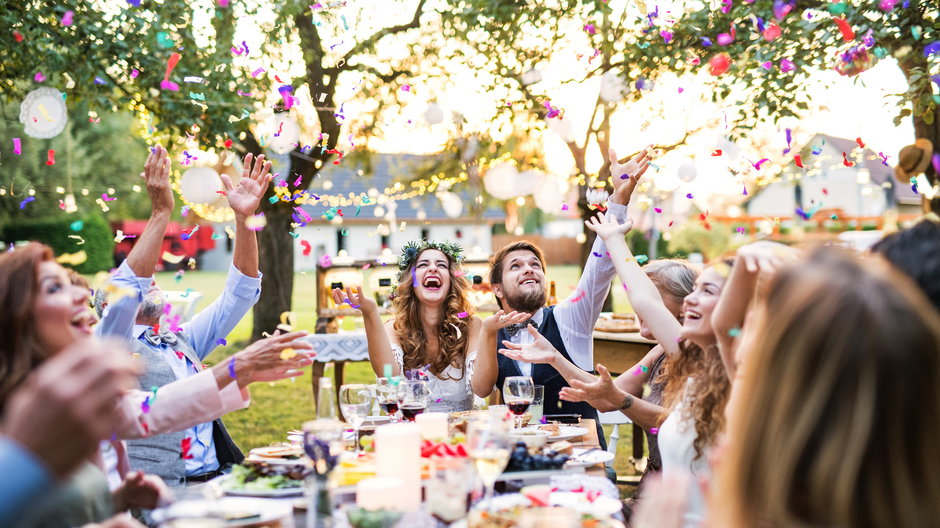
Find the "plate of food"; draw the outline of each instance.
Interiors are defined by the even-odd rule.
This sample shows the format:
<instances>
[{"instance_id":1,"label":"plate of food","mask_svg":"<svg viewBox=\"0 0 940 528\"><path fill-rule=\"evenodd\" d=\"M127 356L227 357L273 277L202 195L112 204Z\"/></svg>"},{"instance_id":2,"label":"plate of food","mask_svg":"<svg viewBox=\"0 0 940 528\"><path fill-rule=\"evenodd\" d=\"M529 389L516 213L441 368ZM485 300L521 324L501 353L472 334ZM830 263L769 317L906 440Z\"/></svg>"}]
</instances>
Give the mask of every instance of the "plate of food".
<instances>
[{"instance_id":1,"label":"plate of food","mask_svg":"<svg viewBox=\"0 0 940 528\"><path fill-rule=\"evenodd\" d=\"M593 492L551 491L551 487L546 485L524 487L521 492L496 496L488 503L479 503L475 509L489 510L490 513L501 514L518 514L521 510L531 508L544 508L561 507L580 516L586 516L596 519L607 519L621 511L622 505L620 500ZM501 526L515 526L512 524L501 524Z\"/></svg>"},{"instance_id":2,"label":"plate of food","mask_svg":"<svg viewBox=\"0 0 940 528\"><path fill-rule=\"evenodd\" d=\"M588 433L588 431L585 427L572 426L561 424L541 424L539 425L532 425L516 430L521 432L528 431L541 431L549 433L548 442L553 442L580 437Z\"/></svg>"},{"instance_id":3,"label":"plate of food","mask_svg":"<svg viewBox=\"0 0 940 528\"><path fill-rule=\"evenodd\" d=\"M218 500L189 500L179 501L165 508L152 511L152 519L159 524L186 519L222 519L226 528L245 528L261 526L271 526L280 521L290 518L293 514L292 503L244 497L224 497Z\"/></svg>"},{"instance_id":4,"label":"plate of food","mask_svg":"<svg viewBox=\"0 0 940 528\"><path fill-rule=\"evenodd\" d=\"M221 480L221 488L225 494L236 496L271 497L283 497L294 496L303 494L304 479L307 469L305 465L299 465L291 466L283 464L271 464L267 462L247 460L241 464L233 467L232 472Z\"/></svg>"},{"instance_id":5,"label":"plate of food","mask_svg":"<svg viewBox=\"0 0 940 528\"><path fill-rule=\"evenodd\" d=\"M605 464L615 458L615 454L599 448L592 448L588 449L582 448L574 448L571 453L571 457L566 464L566 467L586 467L601 464Z\"/></svg>"}]
</instances>

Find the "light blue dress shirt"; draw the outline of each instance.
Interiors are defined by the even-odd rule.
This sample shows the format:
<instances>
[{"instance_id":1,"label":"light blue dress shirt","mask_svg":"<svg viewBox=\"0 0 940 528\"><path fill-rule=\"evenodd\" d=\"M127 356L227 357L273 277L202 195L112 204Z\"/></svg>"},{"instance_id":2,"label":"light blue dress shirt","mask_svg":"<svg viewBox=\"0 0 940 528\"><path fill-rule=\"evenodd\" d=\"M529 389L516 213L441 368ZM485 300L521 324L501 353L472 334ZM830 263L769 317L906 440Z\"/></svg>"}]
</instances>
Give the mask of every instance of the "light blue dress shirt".
<instances>
[{"instance_id":1,"label":"light blue dress shirt","mask_svg":"<svg viewBox=\"0 0 940 528\"><path fill-rule=\"evenodd\" d=\"M241 273L235 266L231 264L223 294L206 308L202 310L190 321L181 325L182 335L194 350L199 360L203 361L234 328L257 301L260 295L261 274L255 278L249 277ZM192 438L189 454L193 457L186 460L186 476L193 476L217 470L219 466L212 438L213 424L209 423L200 424L186 431L186 436ZM160 348L167 355L168 361L177 379L183 379L198 373L197 366L185 356L181 357L168 345L161 343ZM151 343L142 337L150 327L142 325L133 325L132 338L142 340L147 346L154 347Z\"/></svg>"},{"instance_id":2,"label":"light blue dress shirt","mask_svg":"<svg viewBox=\"0 0 940 528\"><path fill-rule=\"evenodd\" d=\"M41 493L50 489L53 483L52 475L46 467L35 455L7 437L0 437L0 465L3 469L5 477L0 479L0 526L9 526L19 513L25 510L26 506Z\"/></svg>"}]
</instances>

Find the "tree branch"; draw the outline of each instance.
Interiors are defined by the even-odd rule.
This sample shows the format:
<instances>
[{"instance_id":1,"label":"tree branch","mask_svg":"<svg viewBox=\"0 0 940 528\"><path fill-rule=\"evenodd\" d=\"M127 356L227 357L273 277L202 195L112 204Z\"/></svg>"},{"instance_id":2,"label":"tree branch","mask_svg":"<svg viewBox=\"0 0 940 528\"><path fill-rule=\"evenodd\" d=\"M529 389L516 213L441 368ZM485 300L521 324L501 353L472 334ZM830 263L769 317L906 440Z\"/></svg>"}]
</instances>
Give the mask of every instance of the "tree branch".
<instances>
[{"instance_id":1,"label":"tree branch","mask_svg":"<svg viewBox=\"0 0 940 528\"><path fill-rule=\"evenodd\" d=\"M345 63L349 62L351 58L375 46L380 40L386 36L402 32L411 29L417 29L420 25L420 17L426 0L420 0L416 7L411 21L407 23L383 28L364 40L355 45L342 59Z\"/></svg>"}]
</instances>

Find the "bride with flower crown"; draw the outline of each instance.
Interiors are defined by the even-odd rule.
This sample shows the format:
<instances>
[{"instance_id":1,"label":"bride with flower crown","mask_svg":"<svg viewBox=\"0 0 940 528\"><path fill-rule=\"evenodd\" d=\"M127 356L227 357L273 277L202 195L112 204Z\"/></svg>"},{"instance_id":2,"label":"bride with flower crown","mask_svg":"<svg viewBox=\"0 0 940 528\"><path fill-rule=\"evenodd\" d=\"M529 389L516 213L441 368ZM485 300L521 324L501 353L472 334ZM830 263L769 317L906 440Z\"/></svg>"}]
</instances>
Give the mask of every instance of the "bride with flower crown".
<instances>
[{"instance_id":1,"label":"bride with flower crown","mask_svg":"<svg viewBox=\"0 0 940 528\"><path fill-rule=\"evenodd\" d=\"M453 412L471 410L475 396L485 397L490 394L497 379L498 369L496 355L477 355L483 321L475 315L468 299L469 282L460 270L461 248L456 244L423 241L406 244L399 260L399 278L394 300L394 318L383 324L376 303L359 288L334 289L332 293L337 304L345 302L359 309L363 316L371 364L377 376L385 376L385 365L391 365L392 376L415 375L422 370L426 376L431 397L427 411ZM493 316L501 327L518 321L527 315L500 312Z\"/></svg>"}]
</instances>

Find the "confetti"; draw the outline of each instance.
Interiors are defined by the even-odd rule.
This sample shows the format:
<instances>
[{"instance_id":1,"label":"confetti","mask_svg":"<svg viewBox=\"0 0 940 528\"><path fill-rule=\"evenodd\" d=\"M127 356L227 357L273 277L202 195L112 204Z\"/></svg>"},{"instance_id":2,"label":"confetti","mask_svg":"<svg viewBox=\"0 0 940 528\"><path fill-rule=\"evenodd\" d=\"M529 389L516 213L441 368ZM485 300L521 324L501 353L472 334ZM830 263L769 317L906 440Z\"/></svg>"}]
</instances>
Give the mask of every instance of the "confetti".
<instances>
[{"instance_id":1,"label":"confetti","mask_svg":"<svg viewBox=\"0 0 940 528\"><path fill-rule=\"evenodd\" d=\"M654 211L657 213L662 213L662 208L656 207L655 206Z\"/></svg>"},{"instance_id":2,"label":"confetti","mask_svg":"<svg viewBox=\"0 0 940 528\"><path fill-rule=\"evenodd\" d=\"M70 253L62 254L56 258L56 262L62 264L66 264L70 265L75 266L79 265L83 263L87 260L87 253L83 250L78 252L69 254Z\"/></svg>"},{"instance_id":3,"label":"confetti","mask_svg":"<svg viewBox=\"0 0 940 528\"><path fill-rule=\"evenodd\" d=\"M85 241L81 236L77 235L69 235L68 238L77 240L77 245L82 245L86 242Z\"/></svg>"},{"instance_id":4,"label":"confetti","mask_svg":"<svg viewBox=\"0 0 940 528\"><path fill-rule=\"evenodd\" d=\"M722 150L720 149L716 149L710 156L717 157L722 155Z\"/></svg>"},{"instance_id":5,"label":"confetti","mask_svg":"<svg viewBox=\"0 0 940 528\"><path fill-rule=\"evenodd\" d=\"M850 42L855 39L855 34L850 25L844 18L839 17L831 19L837 26L842 35L843 40L846 42Z\"/></svg>"},{"instance_id":6,"label":"confetti","mask_svg":"<svg viewBox=\"0 0 940 528\"><path fill-rule=\"evenodd\" d=\"M37 72L34 77L34 81L38 83L44 82L45 78L45 77L41 72Z\"/></svg>"},{"instance_id":7,"label":"confetti","mask_svg":"<svg viewBox=\"0 0 940 528\"><path fill-rule=\"evenodd\" d=\"M802 164L801 156L799 155L795 155L794 158L795 163L797 167L802 168L804 168Z\"/></svg>"},{"instance_id":8,"label":"confetti","mask_svg":"<svg viewBox=\"0 0 940 528\"><path fill-rule=\"evenodd\" d=\"M19 138L14 138L12 139L13 143L13 150L14 154L19 155L21 155L21 139Z\"/></svg>"},{"instance_id":9,"label":"confetti","mask_svg":"<svg viewBox=\"0 0 940 528\"><path fill-rule=\"evenodd\" d=\"M181 262L185 257L185 255L174 255L168 251L164 251L161 256L162 260L163 260L172 264L177 264Z\"/></svg>"},{"instance_id":10,"label":"confetti","mask_svg":"<svg viewBox=\"0 0 940 528\"><path fill-rule=\"evenodd\" d=\"M179 85L170 81L169 80L171 73L178 63L181 57L179 53L174 52L168 60L165 76L160 86L161 90L179 91Z\"/></svg>"},{"instance_id":11,"label":"confetti","mask_svg":"<svg viewBox=\"0 0 940 528\"><path fill-rule=\"evenodd\" d=\"M305 256L309 256L312 250L311 244L307 241L306 240L302 240L301 239L300 244L303 248L302 255Z\"/></svg>"},{"instance_id":12,"label":"confetti","mask_svg":"<svg viewBox=\"0 0 940 528\"><path fill-rule=\"evenodd\" d=\"M263 69L265 68L260 68L259 66L259 68L252 72L251 75L252 77L256 78L267 70Z\"/></svg>"},{"instance_id":13,"label":"confetti","mask_svg":"<svg viewBox=\"0 0 940 528\"><path fill-rule=\"evenodd\" d=\"M692 193L688 193L686 196L687 199L692 199L694 198Z\"/></svg>"},{"instance_id":14,"label":"confetti","mask_svg":"<svg viewBox=\"0 0 940 528\"><path fill-rule=\"evenodd\" d=\"M74 12L70 10L65 12L61 20L62 25L67 27L72 25L73 22Z\"/></svg>"},{"instance_id":15,"label":"confetti","mask_svg":"<svg viewBox=\"0 0 940 528\"><path fill-rule=\"evenodd\" d=\"M709 62L709 73L713 76L719 76L726 72L730 68L731 62L730 56L726 53L719 53L711 58Z\"/></svg>"},{"instance_id":16,"label":"confetti","mask_svg":"<svg viewBox=\"0 0 940 528\"><path fill-rule=\"evenodd\" d=\"M148 414L150 411L150 396L148 395L143 401L141 407L143 415L144 414Z\"/></svg>"},{"instance_id":17,"label":"confetti","mask_svg":"<svg viewBox=\"0 0 940 528\"><path fill-rule=\"evenodd\" d=\"M46 164L51 166L55 164L55 151L54 149L50 149L47 153L47 157Z\"/></svg>"},{"instance_id":18,"label":"confetti","mask_svg":"<svg viewBox=\"0 0 940 528\"><path fill-rule=\"evenodd\" d=\"M461 312L457 314L458 318L465 318L469 316L468 312Z\"/></svg>"},{"instance_id":19,"label":"confetti","mask_svg":"<svg viewBox=\"0 0 940 528\"><path fill-rule=\"evenodd\" d=\"M221 338L217 340L215 344L218 346L226 346L227 344L227 340L223 338Z\"/></svg>"},{"instance_id":20,"label":"confetti","mask_svg":"<svg viewBox=\"0 0 940 528\"><path fill-rule=\"evenodd\" d=\"M648 256L644 254L639 254L641 255L636 255L635 258L638 264L642 264L641 265L649 260Z\"/></svg>"},{"instance_id":21,"label":"confetti","mask_svg":"<svg viewBox=\"0 0 940 528\"><path fill-rule=\"evenodd\" d=\"M741 333L741 329L736 327L729 330L728 333L730 337L738 337Z\"/></svg>"},{"instance_id":22,"label":"confetti","mask_svg":"<svg viewBox=\"0 0 940 528\"><path fill-rule=\"evenodd\" d=\"M844 166L848 167L852 167L856 164L855 163L848 160L846 152L842 152L843 162Z\"/></svg>"},{"instance_id":23,"label":"confetti","mask_svg":"<svg viewBox=\"0 0 940 528\"><path fill-rule=\"evenodd\" d=\"M328 268L332 266L332 261L329 255L324 255L319 258L318 262L320 266L324 268Z\"/></svg>"},{"instance_id":24,"label":"confetti","mask_svg":"<svg viewBox=\"0 0 940 528\"><path fill-rule=\"evenodd\" d=\"M192 438L186 437L181 440L181 451L180 458L188 460L193 459L193 455L190 452L192 442Z\"/></svg>"}]
</instances>

